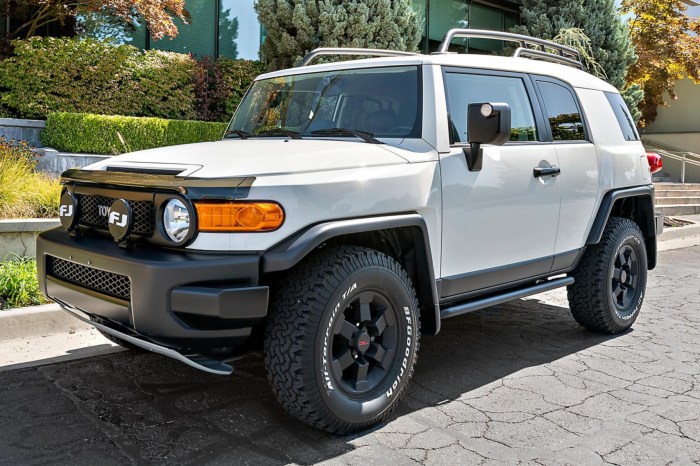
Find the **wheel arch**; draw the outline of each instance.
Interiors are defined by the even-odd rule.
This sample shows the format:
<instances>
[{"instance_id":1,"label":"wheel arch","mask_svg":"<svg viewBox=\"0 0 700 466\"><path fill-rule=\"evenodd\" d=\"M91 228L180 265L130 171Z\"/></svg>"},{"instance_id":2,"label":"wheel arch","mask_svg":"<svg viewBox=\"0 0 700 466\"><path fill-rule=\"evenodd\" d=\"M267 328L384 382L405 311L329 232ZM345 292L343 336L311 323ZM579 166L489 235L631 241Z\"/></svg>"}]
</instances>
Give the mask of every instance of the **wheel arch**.
<instances>
[{"instance_id":1,"label":"wheel arch","mask_svg":"<svg viewBox=\"0 0 700 466\"><path fill-rule=\"evenodd\" d=\"M655 214L654 189L653 185L622 189L608 192L604 195L585 245L594 245L600 242L606 225L610 217L618 217L630 219L639 226L645 239L647 254L648 269L651 270L655 267L657 258L657 245L656 238L659 227L657 218Z\"/></svg>"},{"instance_id":2,"label":"wheel arch","mask_svg":"<svg viewBox=\"0 0 700 466\"><path fill-rule=\"evenodd\" d=\"M393 257L405 268L415 287L420 307L422 333L429 336L437 334L440 329L439 301L427 226L423 217L416 213L408 213L399 215L339 220L313 225L291 236L262 254L261 268L263 274L274 274L291 269L317 248L328 244L345 244L366 247L380 251Z\"/></svg>"}]
</instances>

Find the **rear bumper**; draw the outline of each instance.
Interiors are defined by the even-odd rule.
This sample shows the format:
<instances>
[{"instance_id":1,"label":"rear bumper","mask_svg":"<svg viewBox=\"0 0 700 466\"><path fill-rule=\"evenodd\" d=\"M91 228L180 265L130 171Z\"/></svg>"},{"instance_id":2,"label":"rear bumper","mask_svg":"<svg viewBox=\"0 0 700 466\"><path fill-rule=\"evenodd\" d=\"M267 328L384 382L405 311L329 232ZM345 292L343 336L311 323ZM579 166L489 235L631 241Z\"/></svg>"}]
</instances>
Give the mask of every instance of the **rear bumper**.
<instances>
[{"instance_id":1,"label":"rear bumper","mask_svg":"<svg viewBox=\"0 0 700 466\"><path fill-rule=\"evenodd\" d=\"M66 310L78 310L93 322L97 322L123 334L134 334L145 341L169 348L192 348L204 350L223 347L232 349L243 345L251 334L252 328L266 316L269 288L258 284L259 254L216 255L175 251L139 245L124 249L106 238L85 236L73 238L60 228L41 233L37 242L37 262L40 288L44 294L62 304Z\"/></svg>"}]
</instances>

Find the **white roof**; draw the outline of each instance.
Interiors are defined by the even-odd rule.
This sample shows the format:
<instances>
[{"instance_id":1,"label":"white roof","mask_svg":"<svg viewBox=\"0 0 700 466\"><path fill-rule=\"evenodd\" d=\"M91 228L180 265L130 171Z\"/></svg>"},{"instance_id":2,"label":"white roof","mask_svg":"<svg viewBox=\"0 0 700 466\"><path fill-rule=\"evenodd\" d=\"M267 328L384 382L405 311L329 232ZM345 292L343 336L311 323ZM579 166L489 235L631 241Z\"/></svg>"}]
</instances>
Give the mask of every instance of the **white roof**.
<instances>
[{"instance_id":1,"label":"white roof","mask_svg":"<svg viewBox=\"0 0 700 466\"><path fill-rule=\"evenodd\" d=\"M608 83L588 73L569 66L538 60L524 58L471 54L445 54L425 55L417 54L413 56L387 57L345 61L286 69L261 75L258 79L265 79L275 77L326 71L388 66L423 65L435 65L518 72L554 77L567 82L574 87L585 88L610 92L618 92L616 88Z\"/></svg>"}]
</instances>

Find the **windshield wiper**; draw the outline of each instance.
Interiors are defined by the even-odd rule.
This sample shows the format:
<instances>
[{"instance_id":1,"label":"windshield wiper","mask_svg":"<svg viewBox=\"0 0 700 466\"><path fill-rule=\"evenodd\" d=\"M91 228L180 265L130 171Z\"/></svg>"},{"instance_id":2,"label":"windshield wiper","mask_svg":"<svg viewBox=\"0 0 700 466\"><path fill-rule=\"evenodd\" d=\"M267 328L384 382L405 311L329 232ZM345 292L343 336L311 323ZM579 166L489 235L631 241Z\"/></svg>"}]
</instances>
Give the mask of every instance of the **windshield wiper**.
<instances>
[{"instance_id":1,"label":"windshield wiper","mask_svg":"<svg viewBox=\"0 0 700 466\"><path fill-rule=\"evenodd\" d=\"M281 128L271 128L265 129L260 131L255 134L255 136L284 136L289 137L293 139L302 139L301 135L298 132Z\"/></svg>"},{"instance_id":2,"label":"windshield wiper","mask_svg":"<svg viewBox=\"0 0 700 466\"><path fill-rule=\"evenodd\" d=\"M344 128L331 128L329 129L323 129L315 130L311 132L312 135L321 136L354 136L363 139L365 142L373 144L384 144L377 139L373 137L373 133L363 131Z\"/></svg>"},{"instance_id":3,"label":"windshield wiper","mask_svg":"<svg viewBox=\"0 0 700 466\"><path fill-rule=\"evenodd\" d=\"M246 139L250 137L251 135L250 133L243 131L233 129L235 130L227 130L224 134L224 138L225 138L231 135L235 135L239 137L241 139Z\"/></svg>"}]
</instances>

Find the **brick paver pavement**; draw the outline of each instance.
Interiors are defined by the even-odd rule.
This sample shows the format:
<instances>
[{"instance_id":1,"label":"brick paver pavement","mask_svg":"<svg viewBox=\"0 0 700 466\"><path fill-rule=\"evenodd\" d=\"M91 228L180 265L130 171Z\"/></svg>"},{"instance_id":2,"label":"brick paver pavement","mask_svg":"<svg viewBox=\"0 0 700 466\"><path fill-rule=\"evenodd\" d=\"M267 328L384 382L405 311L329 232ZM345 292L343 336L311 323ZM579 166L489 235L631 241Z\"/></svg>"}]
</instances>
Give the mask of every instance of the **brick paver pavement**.
<instances>
[{"instance_id":1,"label":"brick paver pavement","mask_svg":"<svg viewBox=\"0 0 700 466\"><path fill-rule=\"evenodd\" d=\"M0 464L152 464L310 463L443 464L539 463L544 464L686 464L700 461L700 247L660 253L660 266L651 273L645 305L632 331L616 337L593 334L577 326L568 311L562 290L445 321L439 337L423 339L417 370L407 397L385 425L352 437L335 437L302 426L286 415L276 403L266 380L261 354L251 354L236 363L236 373L230 377L216 377L149 353L132 352L0 373Z\"/></svg>"}]
</instances>

